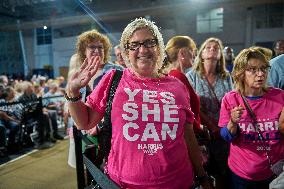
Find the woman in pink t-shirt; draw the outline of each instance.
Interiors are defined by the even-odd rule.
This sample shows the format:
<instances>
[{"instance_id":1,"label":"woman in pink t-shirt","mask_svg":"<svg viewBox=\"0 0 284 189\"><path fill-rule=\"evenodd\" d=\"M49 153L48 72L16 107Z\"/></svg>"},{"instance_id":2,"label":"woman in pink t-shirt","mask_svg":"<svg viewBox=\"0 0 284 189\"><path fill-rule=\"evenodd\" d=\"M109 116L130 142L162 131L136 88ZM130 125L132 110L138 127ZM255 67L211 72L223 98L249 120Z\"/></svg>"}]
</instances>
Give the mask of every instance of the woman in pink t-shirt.
<instances>
[{"instance_id":1,"label":"woman in pink t-shirt","mask_svg":"<svg viewBox=\"0 0 284 189\"><path fill-rule=\"evenodd\" d=\"M199 151L192 125L194 118L189 106L189 97L185 87L180 81L172 77L161 75L157 72L164 58L164 50L163 40L158 28L154 23L143 18L139 18L130 23L125 29L122 35L121 40L122 55L128 68L123 71L122 77L117 88L113 99L111 115L112 129L111 149L108 158L106 169L109 177L122 188L177 189L189 189L193 184L194 173L202 180L206 180L207 176L201 164ZM95 126L102 119L105 112L109 87L115 71L110 72L104 76L92 93L88 98L86 103L81 102L79 90L86 85L92 76L96 73L100 59L96 56L86 60L79 70L70 79L66 94L69 101L69 110L76 124L79 129L89 129ZM210 188L208 182L202 182L203 188Z\"/></svg>"},{"instance_id":2,"label":"woman in pink t-shirt","mask_svg":"<svg viewBox=\"0 0 284 189\"><path fill-rule=\"evenodd\" d=\"M269 184L273 178L273 173L270 169L271 165L284 158L284 141L282 136L284 127L283 118L284 120L284 92L283 90L266 86L267 76L270 67L265 55L259 51L252 48L248 48L241 51L235 60L232 74L235 82L235 90L230 92L225 95L222 101L219 123L218 125L222 127L221 134L223 138L231 143L228 164L232 174L232 189L269 189ZM256 117L254 120L252 113Z\"/></svg>"}]
</instances>

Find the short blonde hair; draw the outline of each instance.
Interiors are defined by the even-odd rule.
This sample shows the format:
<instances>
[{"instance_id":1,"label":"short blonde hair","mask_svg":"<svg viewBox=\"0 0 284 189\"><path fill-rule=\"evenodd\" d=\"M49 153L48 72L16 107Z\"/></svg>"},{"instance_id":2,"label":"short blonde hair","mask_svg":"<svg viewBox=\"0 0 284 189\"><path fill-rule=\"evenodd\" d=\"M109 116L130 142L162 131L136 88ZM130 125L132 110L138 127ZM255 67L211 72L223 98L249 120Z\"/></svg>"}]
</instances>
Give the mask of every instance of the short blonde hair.
<instances>
[{"instance_id":1,"label":"short blonde hair","mask_svg":"<svg viewBox=\"0 0 284 189\"><path fill-rule=\"evenodd\" d=\"M205 47L208 43L213 42L217 43L219 47L221 55L220 59L217 64L216 69L216 73L219 74L222 79L225 79L229 74L226 69L225 64L225 60L223 52L223 46L221 40L217 38L208 38L201 46L198 52L198 54L196 58L195 63L193 66L193 70L194 70L201 76L202 76L206 73L205 72L203 64L204 60L202 58L202 52L205 48Z\"/></svg>"},{"instance_id":2,"label":"short blonde hair","mask_svg":"<svg viewBox=\"0 0 284 189\"><path fill-rule=\"evenodd\" d=\"M76 48L76 52L78 56L81 65L86 58L85 51L87 47L88 44L92 42L96 42L98 41L102 43L103 44L104 54L104 58L103 62L108 62L110 58L110 53L112 46L109 39L106 35L100 33L96 30L89 30L91 31L87 31L78 36L77 41Z\"/></svg>"},{"instance_id":3,"label":"short blonde hair","mask_svg":"<svg viewBox=\"0 0 284 189\"><path fill-rule=\"evenodd\" d=\"M159 29L155 24L155 23L151 21L144 18L136 18L136 19L127 25L122 34L120 42L120 46L122 51L122 56L124 60L127 67L131 67L131 65L127 56L128 54L128 49L126 49L126 46L132 36L134 32L140 29L146 28L147 29L152 33L154 37L156 37L158 41L159 57L157 64L157 68L159 68L162 64L163 59L164 61L165 55L165 48L162 36Z\"/></svg>"},{"instance_id":4,"label":"short blonde hair","mask_svg":"<svg viewBox=\"0 0 284 189\"><path fill-rule=\"evenodd\" d=\"M261 61L267 66L269 66L269 63L264 54L257 50L254 47L252 48L243 49L237 56L234 61L234 67L232 72L232 76L234 81L235 89L242 94L244 94L245 88L245 71L249 64L249 60L252 59L256 59ZM267 90L267 86L264 86L263 90L265 91Z\"/></svg>"}]
</instances>

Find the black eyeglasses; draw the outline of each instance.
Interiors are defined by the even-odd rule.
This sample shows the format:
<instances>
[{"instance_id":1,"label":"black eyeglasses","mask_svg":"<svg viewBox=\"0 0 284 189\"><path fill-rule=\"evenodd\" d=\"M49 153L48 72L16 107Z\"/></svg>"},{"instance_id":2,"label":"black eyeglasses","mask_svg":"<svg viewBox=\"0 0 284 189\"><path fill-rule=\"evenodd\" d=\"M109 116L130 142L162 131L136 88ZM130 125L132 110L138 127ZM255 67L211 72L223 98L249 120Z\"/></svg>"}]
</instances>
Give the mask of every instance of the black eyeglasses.
<instances>
[{"instance_id":1,"label":"black eyeglasses","mask_svg":"<svg viewBox=\"0 0 284 189\"><path fill-rule=\"evenodd\" d=\"M158 42L158 40L156 39L149 39L147 40L146 40L142 42L135 42L127 43L125 46L125 48L130 50L134 51L138 49L143 45L146 48L151 48L157 46Z\"/></svg>"},{"instance_id":2,"label":"black eyeglasses","mask_svg":"<svg viewBox=\"0 0 284 189\"><path fill-rule=\"evenodd\" d=\"M270 67L271 66L263 66L261 67L250 67L246 69L247 71L253 74L255 74L259 72L260 71L263 73L267 73L269 71Z\"/></svg>"}]
</instances>

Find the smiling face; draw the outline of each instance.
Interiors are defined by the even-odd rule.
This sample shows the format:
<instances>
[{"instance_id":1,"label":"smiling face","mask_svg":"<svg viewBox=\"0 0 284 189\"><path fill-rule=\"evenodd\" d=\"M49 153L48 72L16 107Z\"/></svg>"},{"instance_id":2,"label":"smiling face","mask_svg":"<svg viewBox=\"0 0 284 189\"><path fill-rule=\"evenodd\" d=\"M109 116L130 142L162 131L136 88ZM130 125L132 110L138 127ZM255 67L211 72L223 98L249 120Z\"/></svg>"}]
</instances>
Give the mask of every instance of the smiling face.
<instances>
[{"instance_id":1,"label":"smiling face","mask_svg":"<svg viewBox=\"0 0 284 189\"><path fill-rule=\"evenodd\" d=\"M128 41L128 46L132 49L128 48L127 52L129 60L130 63L134 72L143 77L155 77L157 73L157 63L159 55L159 53L157 45L157 41L151 32L146 28L142 28L135 31ZM132 47L133 47L136 46L136 48L131 48ZM138 44L138 49L137 47Z\"/></svg>"},{"instance_id":2,"label":"smiling face","mask_svg":"<svg viewBox=\"0 0 284 189\"><path fill-rule=\"evenodd\" d=\"M102 42L98 41L96 41L89 43L86 47L85 52L85 56L89 59L93 56L99 56L102 62L103 62L104 58L104 47Z\"/></svg>"},{"instance_id":3,"label":"smiling face","mask_svg":"<svg viewBox=\"0 0 284 189\"><path fill-rule=\"evenodd\" d=\"M255 58L252 58L248 60L248 64L244 74L244 81L245 89L254 92L262 92L262 90L264 87L266 83L267 77L267 75L269 68L264 62L260 60Z\"/></svg>"}]
</instances>

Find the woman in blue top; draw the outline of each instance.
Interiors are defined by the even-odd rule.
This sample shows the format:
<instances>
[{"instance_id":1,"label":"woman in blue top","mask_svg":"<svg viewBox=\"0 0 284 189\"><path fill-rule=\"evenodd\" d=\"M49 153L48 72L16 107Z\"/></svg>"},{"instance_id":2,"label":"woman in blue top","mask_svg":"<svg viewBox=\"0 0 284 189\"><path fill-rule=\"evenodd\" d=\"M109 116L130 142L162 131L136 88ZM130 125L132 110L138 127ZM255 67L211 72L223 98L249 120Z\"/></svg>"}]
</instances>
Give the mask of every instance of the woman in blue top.
<instances>
[{"instance_id":1,"label":"woman in blue top","mask_svg":"<svg viewBox=\"0 0 284 189\"><path fill-rule=\"evenodd\" d=\"M228 145L220 136L220 130L218 127L218 123L220 108L221 101L223 97L227 92L231 91L233 87L232 82L231 76L227 71L225 67L225 61L224 56L222 50L223 48L222 43L219 39L215 38L209 38L202 44L199 51L194 65L191 71L187 72L187 76L191 84L195 91L200 97L200 110L201 124L207 127L211 132L213 137L212 138L209 146L211 158L210 159L208 171L211 174L216 178L216 188L228 188L226 184L226 177L228 174L227 158L228 156Z\"/></svg>"}]
</instances>

